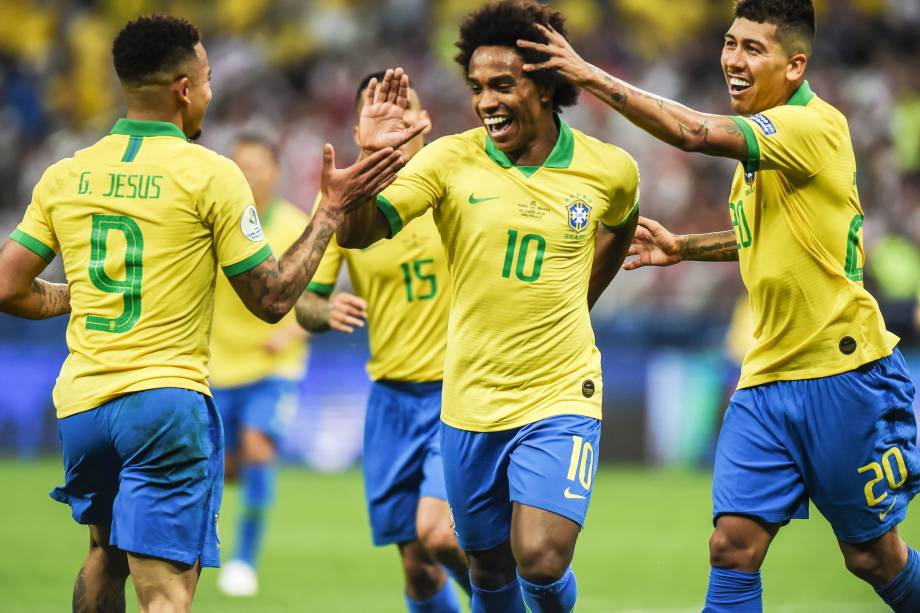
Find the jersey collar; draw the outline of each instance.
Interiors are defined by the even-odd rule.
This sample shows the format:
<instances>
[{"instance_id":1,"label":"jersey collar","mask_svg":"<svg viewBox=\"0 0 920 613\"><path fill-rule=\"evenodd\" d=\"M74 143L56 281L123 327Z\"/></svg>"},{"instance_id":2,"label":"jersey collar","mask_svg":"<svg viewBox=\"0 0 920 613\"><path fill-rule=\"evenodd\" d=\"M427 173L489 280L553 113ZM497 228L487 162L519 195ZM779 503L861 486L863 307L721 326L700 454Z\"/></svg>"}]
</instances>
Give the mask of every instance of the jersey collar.
<instances>
[{"instance_id":1,"label":"jersey collar","mask_svg":"<svg viewBox=\"0 0 920 613\"><path fill-rule=\"evenodd\" d=\"M571 129L561 117L554 115L559 127L559 134L556 144L542 165L543 167L564 169L569 167L573 156L574 146L574 141ZM488 157L503 168L510 168L514 165L505 153L498 149L486 131L485 144L485 152ZM528 177L540 167L518 166ZM524 170L529 168L530 172Z\"/></svg>"},{"instance_id":2,"label":"jersey collar","mask_svg":"<svg viewBox=\"0 0 920 613\"><path fill-rule=\"evenodd\" d=\"M806 106L811 99L815 97L814 93L811 89L807 80L806 79L794 93L787 102L786 105Z\"/></svg>"},{"instance_id":3,"label":"jersey collar","mask_svg":"<svg viewBox=\"0 0 920 613\"><path fill-rule=\"evenodd\" d=\"M171 136L180 138L187 140L186 136L179 127L170 122L142 120L132 120L124 118L119 118L109 134L114 134L145 137L158 136Z\"/></svg>"}]
</instances>

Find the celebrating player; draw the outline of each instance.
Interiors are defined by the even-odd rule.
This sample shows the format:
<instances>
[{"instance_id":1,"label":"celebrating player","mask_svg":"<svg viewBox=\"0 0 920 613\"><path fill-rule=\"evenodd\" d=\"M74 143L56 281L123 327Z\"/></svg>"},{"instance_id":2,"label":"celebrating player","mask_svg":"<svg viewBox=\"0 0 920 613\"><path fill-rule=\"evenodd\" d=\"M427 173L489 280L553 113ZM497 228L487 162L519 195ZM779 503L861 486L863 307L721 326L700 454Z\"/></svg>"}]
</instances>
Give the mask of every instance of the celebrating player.
<instances>
[{"instance_id":1,"label":"celebrating player","mask_svg":"<svg viewBox=\"0 0 920 613\"><path fill-rule=\"evenodd\" d=\"M265 526L266 515L273 501L276 450L284 428L297 407L297 383L303 376L307 348L306 335L298 325L293 312L287 314L275 327L256 318L240 301L229 282L219 276L215 288L214 324L211 335L210 382L216 407L220 413L225 435L225 478L241 478L242 510L233 558L222 567L217 586L227 595L246 596L257 594L258 584L255 568ZM309 220L307 215L277 195L278 165L276 144L266 137L253 132L237 137L232 157L245 176L254 196L254 204L262 225L266 240L274 252L282 253L294 243Z\"/></svg>"},{"instance_id":2,"label":"celebrating player","mask_svg":"<svg viewBox=\"0 0 920 613\"><path fill-rule=\"evenodd\" d=\"M365 247L384 237L396 237L407 223L431 210L447 255L451 294L442 406L441 445L447 493L461 547L469 554L473 587L472 611L518 612L527 604L531 611L570 611L576 602L576 582L569 566L590 499L600 432L602 387L600 361L589 318L589 307L612 278L626 256L637 218L638 170L630 155L569 127L559 116L562 107L576 103L577 90L552 71L524 74L523 65L547 56L515 48L516 39L540 36L536 23L563 28L563 15L534 1L500 0L477 9L461 24L457 58L472 91L472 108L484 125L468 132L439 139L415 155L390 189L349 217L336 235L342 247ZM375 150L378 139L402 127L401 107L393 101L409 83L397 73L388 73L374 95L369 94L360 117L359 141L365 150ZM598 235L604 235L594 272L592 266Z\"/></svg>"},{"instance_id":3,"label":"celebrating player","mask_svg":"<svg viewBox=\"0 0 920 613\"><path fill-rule=\"evenodd\" d=\"M375 546L398 544L403 566L409 612L459 613L461 607L441 565L445 566L468 594L470 590L468 566L451 528L450 514L446 499L439 439L439 421L449 298L447 260L430 210L389 241L381 241L368 250L344 250L332 239L303 300L295 307L300 322L307 330L319 332L333 328L348 332L368 319L371 354L368 371L373 380L365 420L363 467L366 497ZM329 299L344 259L357 293L368 301L337 292ZM411 122L427 116L414 89L410 88L404 118ZM386 75L382 72L365 76L356 93L356 111L359 117L370 80L382 81ZM421 134L400 149L408 160L425 146ZM349 308L346 321L334 311Z\"/></svg>"},{"instance_id":4,"label":"celebrating player","mask_svg":"<svg viewBox=\"0 0 920 613\"><path fill-rule=\"evenodd\" d=\"M248 308L262 319L275 322L291 309L307 285L332 234L350 207L369 198L392 180L402 155L388 146L344 171L335 169L332 146L326 145L322 178L324 199L311 223L281 259L276 261L264 239L249 187L236 164L186 140L197 137L211 96L208 58L196 27L182 19L151 15L126 24L113 43L114 65L126 95L127 113L101 141L49 167L37 185L24 218L0 253L0 310L31 319L71 313L67 334L69 352L54 390L66 478L51 496L70 505L75 521L89 525L90 548L73 588L73 611L123 611L125 578L131 573L141 611L189 611L201 566L219 566L216 524L222 485L223 449L220 419L209 396L206 372L214 279L218 264ZM60 251L69 285L51 285L35 278ZM394 144L424 129L422 125L389 134Z\"/></svg>"},{"instance_id":5,"label":"celebrating player","mask_svg":"<svg viewBox=\"0 0 920 613\"><path fill-rule=\"evenodd\" d=\"M629 268L673 264L682 260L740 261L756 324L756 343L744 360L739 388L729 404L717 447L713 484L715 530L710 541L711 575L705 611L761 611L760 567L777 530L791 519L807 517L809 497L831 523L849 570L875 587L882 599L898 612L920 612L920 556L898 536L897 527L920 484L920 453L915 445L917 430L911 405L914 391L894 335L888 333L876 302L862 286L862 212L857 193L855 161L846 118L811 91L805 76L816 28L811 0L741 0L736 3L734 21L725 36L721 61L735 117L703 114L640 90L582 61L558 31L544 30L550 43L520 42L522 48L547 52L551 59L528 66L524 70L554 69L603 100L641 128L681 149L739 159L729 200L733 231L676 237L652 220L641 220Z\"/></svg>"}]
</instances>

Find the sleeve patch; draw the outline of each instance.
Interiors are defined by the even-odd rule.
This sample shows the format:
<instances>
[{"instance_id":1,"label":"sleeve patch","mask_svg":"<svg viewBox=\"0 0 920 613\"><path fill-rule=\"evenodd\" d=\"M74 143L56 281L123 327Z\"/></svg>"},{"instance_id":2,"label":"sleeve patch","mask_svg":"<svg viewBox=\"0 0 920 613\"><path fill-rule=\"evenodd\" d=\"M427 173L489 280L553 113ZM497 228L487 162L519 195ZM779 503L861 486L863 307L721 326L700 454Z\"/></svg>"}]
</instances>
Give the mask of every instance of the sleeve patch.
<instances>
[{"instance_id":1,"label":"sleeve patch","mask_svg":"<svg viewBox=\"0 0 920 613\"><path fill-rule=\"evenodd\" d=\"M243 234L247 239L253 242L260 242L264 240L264 234L259 219L258 214L254 205L249 205L244 211L240 221L240 227Z\"/></svg>"},{"instance_id":2,"label":"sleeve patch","mask_svg":"<svg viewBox=\"0 0 920 613\"><path fill-rule=\"evenodd\" d=\"M750 116L749 119L755 123L761 130L765 136L770 136L776 134L777 131L774 125L769 118L762 114L758 113Z\"/></svg>"}]
</instances>

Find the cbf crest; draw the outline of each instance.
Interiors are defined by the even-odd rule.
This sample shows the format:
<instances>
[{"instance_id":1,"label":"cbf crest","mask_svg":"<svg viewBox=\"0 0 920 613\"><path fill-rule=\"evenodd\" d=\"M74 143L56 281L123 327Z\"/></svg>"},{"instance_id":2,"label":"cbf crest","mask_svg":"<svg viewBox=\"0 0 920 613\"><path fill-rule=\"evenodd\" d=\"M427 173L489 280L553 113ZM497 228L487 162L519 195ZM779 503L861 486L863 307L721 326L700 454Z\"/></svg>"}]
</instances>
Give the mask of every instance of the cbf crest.
<instances>
[{"instance_id":1,"label":"cbf crest","mask_svg":"<svg viewBox=\"0 0 920 613\"><path fill-rule=\"evenodd\" d=\"M591 207L587 198L581 195L572 195L568 197L569 202L565 207L567 214L567 221L569 229L575 232L566 233L565 238L568 240L581 240L585 238L584 231L588 229L590 222Z\"/></svg>"}]
</instances>

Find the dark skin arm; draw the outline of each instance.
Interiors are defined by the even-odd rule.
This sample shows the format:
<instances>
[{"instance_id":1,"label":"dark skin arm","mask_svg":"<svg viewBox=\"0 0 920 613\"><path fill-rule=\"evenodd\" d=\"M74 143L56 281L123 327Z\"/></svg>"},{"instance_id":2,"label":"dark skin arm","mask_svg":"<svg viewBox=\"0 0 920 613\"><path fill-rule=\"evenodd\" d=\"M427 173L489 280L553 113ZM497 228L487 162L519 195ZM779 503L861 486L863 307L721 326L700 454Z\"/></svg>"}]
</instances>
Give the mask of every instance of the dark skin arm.
<instances>
[{"instance_id":1,"label":"dark skin arm","mask_svg":"<svg viewBox=\"0 0 920 613\"><path fill-rule=\"evenodd\" d=\"M68 285L51 283L37 278L47 265L44 259L25 247L9 239L0 251L0 310L9 314L28 319L44 319L69 313L71 310L69 302L70 297Z\"/></svg>"},{"instance_id":2,"label":"dark skin arm","mask_svg":"<svg viewBox=\"0 0 920 613\"><path fill-rule=\"evenodd\" d=\"M595 255L593 260L588 292L588 307L592 308L600 296L613 280L626 258L633 240L639 217L637 210L624 224L615 230L610 230L601 224L598 229Z\"/></svg>"},{"instance_id":3,"label":"dark skin arm","mask_svg":"<svg viewBox=\"0 0 920 613\"><path fill-rule=\"evenodd\" d=\"M332 146L326 144L321 186L323 196L313 217L301 236L278 261L272 256L252 269L229 279L231 284L249 310L258 317L271 323L279 321L298 301L316 270L330 240L343 220L360 204L374 197L395 179L395 173L404 162L399 151L386 147L345 169L335 169Z\"/></svg>"},{"instance_id":4,"label":"dark skin arm","mask_svg":"<svg viewBox=\"0 0 920 613\"><path fill-rule=\"evenodd\" d=\"M638 225L628 255L637 257L623 265L624 270L632 270L646 266L669 266L686 260L697 261L712 261L721 262L738 260L738 250L734 230L702 234L674 235L655 220L639 216Z\"/></svg>"},{"instance_id":5,"label":"dark skin arm","mask_svg":"<svg viewBox=\"0 0 920 613\"><path fill-rule=\"evenodd\" d=\"M328 297L307 290L295 306L295 310L298 322L304 329L310 332L321 333L331 329L351 334L355 328L363 327L367 316L366 310L367 304L362 298L343 292L335 293Z\"/></svg>"},{"instance_id":6,"label":"dark skin arm","mask_svg":"<svg viewBox=\"0 0 920 613\"><path fill-rule=\"evenodd\" d=\"M548 60L538 64L524 64L523 69L528 72L552 68L573 84L586 90L619 112L631 122L657 138L682 150L745 161L747 157L747 146L741 130L729 116L703 113L680 104L651 94L608 74L583 60L574 50L565 38L553 29L535 24L547 36L548 44L519 40L518 45L523 48L530 48L550 55Z\"/></svg>"}]
</instances>

